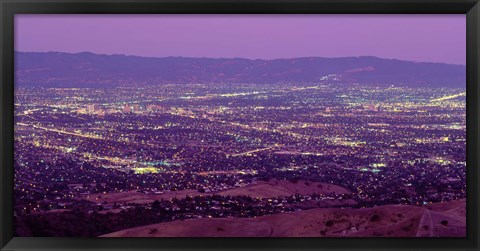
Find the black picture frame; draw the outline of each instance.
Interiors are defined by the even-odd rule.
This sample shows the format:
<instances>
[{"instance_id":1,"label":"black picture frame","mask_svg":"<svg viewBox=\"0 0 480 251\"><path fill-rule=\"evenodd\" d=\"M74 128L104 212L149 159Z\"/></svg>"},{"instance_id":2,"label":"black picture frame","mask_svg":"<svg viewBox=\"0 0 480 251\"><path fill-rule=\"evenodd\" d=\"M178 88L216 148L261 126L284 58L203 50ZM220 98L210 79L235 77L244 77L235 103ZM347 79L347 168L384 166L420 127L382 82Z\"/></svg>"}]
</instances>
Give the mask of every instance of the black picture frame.
<instances>
[{"instance_id":1,"label":"black picture frame","mask_svg":"<svg viewBox=\"0 0 480 251\"><path fill-rule=\"evenodd\" d=\"M0 0L1 26L1 42L0 75L2 79L0 86L1 104L0 143L0 244L1 250L172 250L257 250L261 249L282 250L452 250L479 250L480 231L479 212L480 205L479 194L479 124L480 90L479 85L480 5L478 0L247 0L241 1L229 0L51 0ZM129 14L148 14L173 13L192 14L335 14L466 14L467 20L467 238L462 238L235 238L71 238L13 237L13 183L14 95L14 14Z\"/></svg>"}]
</instances>

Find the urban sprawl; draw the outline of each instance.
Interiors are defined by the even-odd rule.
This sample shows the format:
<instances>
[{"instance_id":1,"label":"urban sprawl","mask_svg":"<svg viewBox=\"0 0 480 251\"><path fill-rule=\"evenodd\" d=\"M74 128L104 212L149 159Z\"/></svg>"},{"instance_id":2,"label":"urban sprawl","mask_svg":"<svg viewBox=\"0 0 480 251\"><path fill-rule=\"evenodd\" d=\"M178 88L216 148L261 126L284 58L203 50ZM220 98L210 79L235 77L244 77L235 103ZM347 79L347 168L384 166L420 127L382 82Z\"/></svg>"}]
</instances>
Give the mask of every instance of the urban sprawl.
<instances>
[{"instance_id":1,"label":"urban sprawl","mask_svg":"<svg viewBox=\"0 0 480 251\"><path fill-rule=\"evenodd\" d=\"M310 83L258 84L211 83L207 84L190 84L134 85L110 88L16 88L15 94L15 214L18 224L28 224L35 235L96 236L136 226L193 218L253 217L321 207L364 208L393 204L420 205L466 198L466 140L465 89L367 85ZM279 193L272 197L242 192L255 185L268 183L307 187L312 187L312 192ZM49 232L52 226L37 218L48 213L72 217L70 229ZM139 200L112 200L113 195L127 196L136 195ZM84 221L97 222L84 229ZM341 188L328 191L321 186Z\"/></svg>"}]
</instances>

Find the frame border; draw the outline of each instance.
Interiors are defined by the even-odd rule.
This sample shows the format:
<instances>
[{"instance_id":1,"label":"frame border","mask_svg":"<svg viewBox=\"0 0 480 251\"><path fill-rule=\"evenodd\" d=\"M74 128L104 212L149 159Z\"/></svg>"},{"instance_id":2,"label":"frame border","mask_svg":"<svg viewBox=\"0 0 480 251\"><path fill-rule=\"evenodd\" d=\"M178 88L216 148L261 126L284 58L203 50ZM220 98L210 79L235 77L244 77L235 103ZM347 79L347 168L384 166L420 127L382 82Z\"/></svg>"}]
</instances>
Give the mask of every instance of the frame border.
<instances>
[{"instance_id":1,"label":"frame border","mask_svg":"<svg viewBox=\"0 0 480 251\"><path fill-rule=\"evenodd\" d=\"M480 39L480 0L297 0L247 0L239 3L234 0L56 0L0 0L0 29L2 33L0 44L0 75L2 79L0 86L0 115L2 119L0 123L0 207L0 250L126 250L154 250L171 249L194 250L255 250L259 249L286 250L397 250L413 249L424 250L479 250L480 232L476 226L480 226L479 215L480 202L479 198L480 178L477 166L479 162L479 144L480 92L479 65ZM14 100L14 14L176 14L191 14L466 14L467 26L467 164L467 238L461 238L69 238L13 237L13 174Z\"/></svg>"}]
</instances>

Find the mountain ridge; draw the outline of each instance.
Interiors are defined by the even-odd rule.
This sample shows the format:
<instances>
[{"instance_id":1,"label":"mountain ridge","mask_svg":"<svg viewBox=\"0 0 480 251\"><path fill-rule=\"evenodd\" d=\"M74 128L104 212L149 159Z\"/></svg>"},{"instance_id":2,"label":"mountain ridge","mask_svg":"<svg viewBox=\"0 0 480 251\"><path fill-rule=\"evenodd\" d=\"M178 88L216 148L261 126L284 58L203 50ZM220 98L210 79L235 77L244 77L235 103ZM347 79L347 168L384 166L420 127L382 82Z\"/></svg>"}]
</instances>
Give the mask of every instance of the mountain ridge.
<instances>
[{"instance_id":1,"label":"mountain ridge","mask_svg":"<svg viewBox=\"0 0 480 251\"><path fill-rule=\"evenodd\" d=\"M435 64L440 64L466 67L462 64L447 63L441 62L419 61L406 60L402 59L392 58L385 58L374 56L365 55L361 56L350 56L332 57L312 56L308 57L304 56L298 57L285 57L269 59L255 58L231 57L201 57L179 56L157 56L159 57L151 56L134 55L126 54L120 54L116 53L112 54L102 53L96 53L87 51L73 52L49 51L42 52L28 51L15 51L15 53L40 54L54 54L77 55L82 54L86 55L109 56L116 56L131 57L149 59L179 58L188 59L229 59L231 60L236 59L254 61L268 61L281 60L304 59L337 59L360 58L367 58L385 60L391 60L396 61L416 63Z\"/></svg>"},{"instance_id":2,"label":"mountain ridge","mask_svg":"<svg viewBox=\"0 0 480 251\"><path fill-rule=\"evenodd\" d=\"M397 84L409 86L452 87L465 87L466 77L466 69L464 65L424 62L416 62L393 59L385 59L372 56L328 58L324 57L311 57L272 59L220 58L166 57L149 57L115 54L111 55L88 52L73 53L57 52L15 52L15 81L18 86L46 86L79 87L92 85L101 86L140 84L153 84L174 83L178 84L195 83L225 82L230 83L256 83L309 82L348 83L373 84Z\"/></svg>"}]
</instances>

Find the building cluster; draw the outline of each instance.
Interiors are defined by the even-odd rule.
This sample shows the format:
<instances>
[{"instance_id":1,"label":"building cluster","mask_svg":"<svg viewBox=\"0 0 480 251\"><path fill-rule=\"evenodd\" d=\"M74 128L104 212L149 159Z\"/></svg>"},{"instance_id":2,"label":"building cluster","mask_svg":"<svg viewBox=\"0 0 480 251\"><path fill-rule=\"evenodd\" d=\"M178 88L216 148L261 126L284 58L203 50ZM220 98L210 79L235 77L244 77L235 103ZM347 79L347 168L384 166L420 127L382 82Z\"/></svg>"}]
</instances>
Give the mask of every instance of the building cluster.
<instances>
[{"instance_id":1,"label":"building cluster","mask_svg":"<svg viewBox=\"0 0 480 251\"><path fill-rule=\"evenodd\" d=\"M359 208L390 204L419 205L462 198L466 197L466 133L465 98L453 94L464 91L455 89L363 86L314 85L266 85L242 84L236 85L215 83L210 86L200 85L167 85L163 88L145 87L135 89L124 87L108 89L19 89L16 93L15 178L16 215L26 215L60 209L66 210L81 209L87 212L97 212L117 209L132 212L137 209L170 212L158 221L199 217L249 217L317 207L341 206ZM330 195L307 194L263 199L255 198L211 196L209 194L247 185L257 180L283 179L295 182L324 182L344 187L352 191L351 195L334 194ZM206 195L167 200L152 204L112 204L86 200L86 196L101 193L105 194L132 191L150 194L192 190Z\"/></svg>"}]
</instances>

